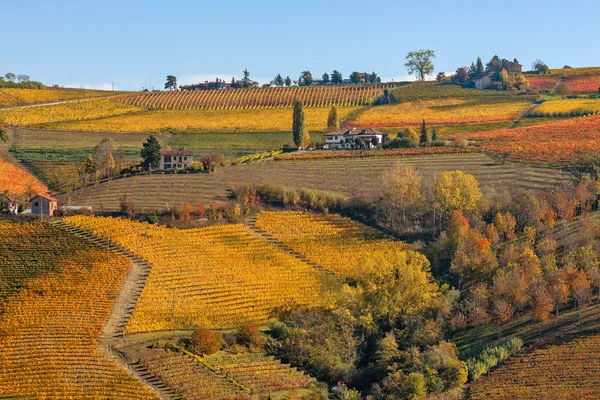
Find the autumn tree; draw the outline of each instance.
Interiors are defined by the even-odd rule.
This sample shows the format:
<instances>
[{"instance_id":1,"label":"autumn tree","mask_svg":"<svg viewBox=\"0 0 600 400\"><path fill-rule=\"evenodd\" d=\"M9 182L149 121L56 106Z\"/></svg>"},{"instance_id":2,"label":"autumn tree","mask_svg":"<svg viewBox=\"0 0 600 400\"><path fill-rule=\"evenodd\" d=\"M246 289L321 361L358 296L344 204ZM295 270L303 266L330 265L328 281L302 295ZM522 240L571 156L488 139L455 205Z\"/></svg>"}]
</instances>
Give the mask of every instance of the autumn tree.
<instances>
[{"instance_id":1,"label":"autumn tree","mask_svg":"<svg viewBox=\"0 0 600 400\"><path fill-rule=\"evenodd\" d=\"M572 93L572 91L568 84L564 81L560 81L556 86L554 90L556 94L561 96L564 100L564 98Z\"/></svg>"},{"instance_id":2,"label":"autumn tree","mask_svg":"<svg viewBox=\"0 0 600 400\"><path fill-rule=\"evenodd\" d=\"M108 178L112 178L112 171L114 170L115 166L115 161L113 157L112 153L108 153L108 154L104 162L104 166L106 170L106 174Z\"/></svg>"},{"instance_id":3,"label":"autumn tree","mask_svg":"<svg viewBox=\"0 0 600 400\"><path fill-rule=\"evenodd\" d=\"M338 110L336 105L333 105L330 110L328 115L327 128L328 132L331 132L336 130L339 129L339 121Z\"/></svg>"},{"instance_id":4,"label":"autumn tree","mask_svg":"<svg viewBox=\"0 0 600 400\"><path fill-rule=\"evenodd\" d=\"M405 67L407 68L409 75L416 75L420 81L425 81L425 77L434 73L434 67L432 59L435 58L435 52L432 50L427 50L421 49L417 51L411 51L407 53L405 60L406 60Z\"/></svg>"},{"instance_id":5,"label":"autumn tree","mask_svg":"<svg viewBox=\"0 0 600 400\"><path fill-rule=\"evenodd\" d=\"M302 100L295 100L293 108L293 116L292 131L294 144L299 148L302 148L304 144L305 127L304 114L304 108Z\"/></svg>"},{"instance_id":6,"label":"autumn tree","mask_svg":"<svg viewBox=\"0 0 600 400\"><path fill-rule=\"evenodd\" d=\"M98 167L96 162L92 154L89 154L85 163L84 167L84 171L86 176L86 181L88 176L92 174L96 174Z\"/></svg>"},{"instance_id":7,"label":"autumn tree","mask_svg":"<svg viewBox=\"0 0 600 400\"><path fill-rule=\"evenodd\" d=\"M390 226L393 230L399 228L399 223L402 227L402 230L407 230L409 219L416 217L423 200L421 193L421 179L414 167L402 164L398 164L383 174L382 179L382 189L379 197L381 218L385 224Z\"/></svg>"},{"instance_id":8,"label":"autumn tree","mask_svg":"<svg viewBox=\"0 0 600 400\"><path fill-rule=\"evenodd\" d=\"M201 327L199 327L193 332L190 343L190 346L193 352L200 355L209 355L214 353L218 351L220 346L220 340L219 336L215 331L211 330Z\"/></svg>"},{"instance_id":9,"label":"autumn tree","mask_svg":"<svg viewBox=\"0 0 600 400\"><path fill-rule=\"evenodd\" d=\"M534 321L538 321L544 323L548 322L554 307L553 300L551 296L545 286L545 285L541 284L534 285L533 289L530 295L531 316Z\"/></svg>"},{"instance_id":10,"label":"autumn tree","mask_svg":"<svg viewBox=\"0 0 600 400\"><path fill-rule=\"evenodd\" d=\"M384 252L373 252L361 259L356 273L357 289L362 295L364 303L361 308L364 313L371 313L375 319L385 321L387 326L392 326L398 318L403 318L417 314L428 305L430 299L437 293L437 286L433 280L429 270L430 264L425 256L415 251L392 250Z\"/></svg>"},{"instance_id":11,"label":"autumn tree","mask_svg":"<svg viewBox=\"0 0 600 400\"><path fill-rule=\"evenodd\" d=\"M454 210L458 210L469 211L475 209L482 197L477 180L471 175L459 170L455 171L442 172L434 184L434 199L444 212L448 213Z\"/></svg>"}]
</instances>

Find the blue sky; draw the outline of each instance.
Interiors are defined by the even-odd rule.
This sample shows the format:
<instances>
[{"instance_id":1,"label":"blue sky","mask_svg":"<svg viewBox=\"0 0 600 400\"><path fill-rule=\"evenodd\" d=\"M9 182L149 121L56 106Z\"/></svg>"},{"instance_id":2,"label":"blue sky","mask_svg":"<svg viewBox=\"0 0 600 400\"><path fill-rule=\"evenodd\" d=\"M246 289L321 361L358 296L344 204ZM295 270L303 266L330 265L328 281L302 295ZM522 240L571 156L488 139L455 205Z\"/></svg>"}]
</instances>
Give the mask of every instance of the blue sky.
<instances>
[{"instance_id":1,"label":"blue sky","mask_svg":"<svg viewBox=\"0 0 600 400\"><path fill-rule=\"evenodd\" d=\"M599 23L600 2L596 0L559 1L555 0L456 1L312 1L210 1L18 0L0 0L3 38L0 72L24 73L47 84L82 86L109 88L113 82L118 89L140 89L151 81L155 88L162 87L167 74L177 75L180 83L196 82L217 76L229 80L247 67L255 81L267 82L278 72L296 79L301 71L309 69L315 77L338 68L345 77L352 71L375 71L386 80L406 79L404 58L407 51L426 47L436 51L435 71L452 71L480 56L486 61L495 54L510 59L517 58L528 69L535 58L541 58L552 67L600 65Z\"/></svg>"}]
</instances>

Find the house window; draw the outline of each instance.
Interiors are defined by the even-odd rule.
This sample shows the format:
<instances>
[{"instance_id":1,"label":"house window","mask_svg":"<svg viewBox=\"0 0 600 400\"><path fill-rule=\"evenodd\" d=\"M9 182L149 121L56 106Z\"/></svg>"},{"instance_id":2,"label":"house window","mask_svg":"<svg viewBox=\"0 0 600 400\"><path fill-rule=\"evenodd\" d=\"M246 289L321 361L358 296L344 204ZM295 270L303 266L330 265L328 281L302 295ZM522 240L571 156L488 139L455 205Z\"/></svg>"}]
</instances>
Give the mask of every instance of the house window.
<instances>
[{"instance_id":1,"label":"house window","mask_svg":"<svg viewBox=\"0 0 600 400\"><path fill-rule=\"evenodd\" d=\"M40 204L36 201L35 203L34 201L34 206L38 207L39 205Z\"/></svg>"},{"instance_id":2,"label":"house window","mask_svg":"<svg viewBox=\"0 0 600 400\"><path fill-rule=\"evenodd\" d=\"M184 157L184 160L187 161L187 157Z\"/></svg>"},{"instance_id":3,"label":"house window","mask_svg":"<svg viewBox=\"0 0 600 400\"><path fill-rule=\"evenodd\" d=\"M165 167L167 169L171 168L171 164L165 164L164 168Z\"/></svg>"}]
</instances>

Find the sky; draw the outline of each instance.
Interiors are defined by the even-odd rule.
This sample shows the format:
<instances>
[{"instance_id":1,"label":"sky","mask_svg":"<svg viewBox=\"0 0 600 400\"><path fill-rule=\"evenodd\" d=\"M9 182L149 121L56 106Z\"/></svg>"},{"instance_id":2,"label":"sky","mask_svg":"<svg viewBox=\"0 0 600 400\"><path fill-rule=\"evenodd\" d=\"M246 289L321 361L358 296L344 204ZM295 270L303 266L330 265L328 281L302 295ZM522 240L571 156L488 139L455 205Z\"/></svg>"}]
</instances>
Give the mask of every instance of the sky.
<instances>
[{"instance_id":1,"label":"sky","mask_svg":"<svg viewBox=\"0 0 600 400\"><path fill-rule=\"evenodd\" d=\"M600 0L578 0L570 2L554 0L456 1L384 1L380 0L360 1L244 1L64 0L0 0L3 33L0 73L26 74L49 85L111 89L140 90L144 87L162 89L167 75L176 75L179 84L202 82L217 77L229 81L233 77L239 78L246 67L252 78L262 83L269 81L278 73L296 80L302 70L310 70L315 78L337 68L346 78L353 71L376 71L385 81L409 79L404 65L406 53L411 50L430 49L435 51L435 71L451 72L481 56L485 63L495 54L511 60L517 58L528 70L535 59L542 59L552 68L559 68L566 64L572 66L600 66L600 23Z\"/></svg>"}]
</instances>

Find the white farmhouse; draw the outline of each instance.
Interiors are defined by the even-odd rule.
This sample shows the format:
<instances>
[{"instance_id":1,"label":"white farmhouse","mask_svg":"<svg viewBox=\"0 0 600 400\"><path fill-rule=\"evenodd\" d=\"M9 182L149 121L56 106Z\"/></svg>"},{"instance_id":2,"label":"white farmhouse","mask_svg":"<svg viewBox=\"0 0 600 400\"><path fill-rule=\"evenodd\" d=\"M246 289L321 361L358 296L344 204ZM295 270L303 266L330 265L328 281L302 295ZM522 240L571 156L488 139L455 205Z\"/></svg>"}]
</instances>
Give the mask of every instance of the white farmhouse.
<instances>
[{"instance_id":1,"label":"white farmhouse","mask_svg":"<svg viewBox=\"0 0 600 400\"><path fill-rule=\"evenodd\" d=\"M324 134L325 142L324 149L370 149L378 147L389 140L387 133L382 132L369 128L361 129L354 128L350 129L344 129Z\"/></svg>"}]
</instances>

